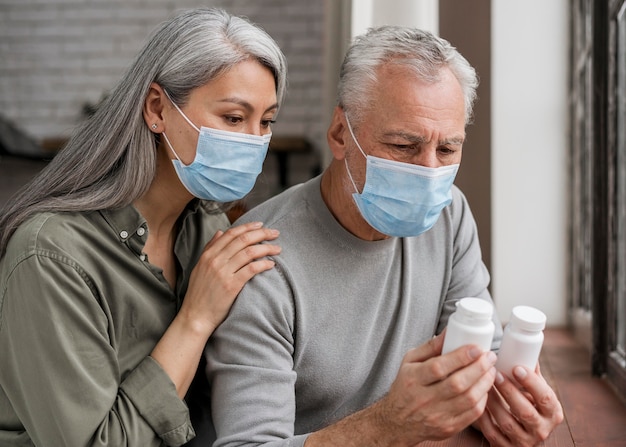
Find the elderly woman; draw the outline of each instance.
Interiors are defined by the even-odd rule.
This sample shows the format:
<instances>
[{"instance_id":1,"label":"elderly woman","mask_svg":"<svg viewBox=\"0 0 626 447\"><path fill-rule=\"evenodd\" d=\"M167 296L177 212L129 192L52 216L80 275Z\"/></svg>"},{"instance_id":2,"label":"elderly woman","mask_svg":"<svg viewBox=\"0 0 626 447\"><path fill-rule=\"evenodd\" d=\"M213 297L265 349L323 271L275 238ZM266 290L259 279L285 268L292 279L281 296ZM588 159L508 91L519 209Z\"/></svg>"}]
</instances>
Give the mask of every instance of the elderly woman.
<instances>
[{"instance_id":1,"label":"elderly woman","mask_svg":"<svg viewBox=\"0 0 626 447\"><path fill-rule=\"evenodd\" d=\"M223 205L241 198L252 189L267 151L273 122L285 91L286 63L279 47L263 30L245 20L216 9L190 10L163 24L145 46L124 77L90 119L82 125L44 171L0 212L0 445L75 446L180 445L195 437L190 414L184 399L194 379L206 341L226 316L241 287L255 274L273 268L273 262L265 257L278 254L281 248L271 243L279 234L257 222L229 228Z\"/></svg>"}]
</instances>

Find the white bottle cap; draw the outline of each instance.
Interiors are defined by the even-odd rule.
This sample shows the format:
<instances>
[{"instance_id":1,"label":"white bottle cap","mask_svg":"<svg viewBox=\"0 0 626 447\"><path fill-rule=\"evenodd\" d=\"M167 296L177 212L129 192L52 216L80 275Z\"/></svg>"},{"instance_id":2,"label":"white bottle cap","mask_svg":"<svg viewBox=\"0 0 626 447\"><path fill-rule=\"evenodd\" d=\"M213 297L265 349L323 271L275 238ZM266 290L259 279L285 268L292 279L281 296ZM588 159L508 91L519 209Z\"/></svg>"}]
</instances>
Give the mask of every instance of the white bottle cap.
<instances>
[{"instance_id":1,"label":"white bottle cap","mask_svg":"<svg viewBox=\"0 0 626 447\"><path fill-rule=\"evenodd\" d=\"M517 306L512 309L511 318L511 323L522 330L533 331L540 331L545 328L546 320L546 315L538 309L528 306Z\"/></svg>"},{"instance_id":2,"label":"white bottle cap","mask_svg":"<svg viewBox=\"0 0 626 447\"><path fill-rule=\"evenodd\" d=\"M463 313L465 317L480 319L491 319L493 311L493 307L489 301L478 298L466 297L468 298L463 298L456 302L457 310Z\"/></svg>"}]
</instances>

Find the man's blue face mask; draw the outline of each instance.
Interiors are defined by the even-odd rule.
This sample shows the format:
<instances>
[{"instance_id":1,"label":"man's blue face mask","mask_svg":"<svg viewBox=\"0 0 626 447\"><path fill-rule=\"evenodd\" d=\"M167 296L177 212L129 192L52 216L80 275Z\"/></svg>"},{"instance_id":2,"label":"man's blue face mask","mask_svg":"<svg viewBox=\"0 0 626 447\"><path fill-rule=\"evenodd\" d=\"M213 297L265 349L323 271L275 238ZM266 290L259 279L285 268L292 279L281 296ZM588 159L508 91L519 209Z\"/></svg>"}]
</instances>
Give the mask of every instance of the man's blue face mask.
<instances>
[{"instance_id":1,"label":"man's blue face mask","mask_svg":"<svg viewBox=\"0 0 626 447\"><path fill-rule=\"evenodd\" d=\"M358 192L345 159L346 168L355 190L353 198L361 214L368 224L381 233L396 237L411 237L420 235L430 229L437 221L443 208L452 202L451 188L460 164L432 168L380 158L365 154L355 137L346 114L346 121L351 135L361 153L366 159L366 178L362 193Z\"/></svg>"},{"instance_id":2,"label":"man's blue face mask","mask_svg":"<svg viewBox=\"0 0 626 447\"><path fill-rule=\"evenodd\" d=\"M268 150L271 134L260 136L203 127L197 128L170 98L171 102L178 111L193 128L199 132L195 158L191 164L186 165L181 161L164 132L163 136L177 159L171 160L181 182L190 193L200 199L222 202L228 202L240 199L251 191L261 170Z\"/></svg>"}]
</instances>

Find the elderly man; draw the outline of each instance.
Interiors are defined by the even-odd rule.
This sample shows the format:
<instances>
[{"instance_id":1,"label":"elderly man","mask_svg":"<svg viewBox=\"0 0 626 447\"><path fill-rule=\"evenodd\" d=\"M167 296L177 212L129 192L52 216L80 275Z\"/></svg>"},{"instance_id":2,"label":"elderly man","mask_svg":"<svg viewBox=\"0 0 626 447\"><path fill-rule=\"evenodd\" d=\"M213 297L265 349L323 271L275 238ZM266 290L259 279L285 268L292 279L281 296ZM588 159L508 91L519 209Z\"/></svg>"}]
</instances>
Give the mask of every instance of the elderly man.
<instances>
[{"instance_id":1,"label":"elderly man","mask_svg":"<svg viewBox=\"0 0 626 447\"><path fill-rule=\"evenodd\" d=\"M275 257L276 268L258 275L245 286L227 319L215 333L207 349L208 374L212 384L213 419L218 437L216 445L327 446L413 446L425 440L447 438L473 424L495 445L531 446L546 438L563 417L560 404L538 370L518 369L517 385L494 370L496 355L468 345L441 356L444 328L457 300L469 296L492 301L488 289L489 276L482 262L475 222L463 194L452 184L461 160L466 125L471 117L477 79L474 69L449 43L426 32L400 27L379 27L356 39L346 55L341 72L338 103L327 134L328 144L335 158L321 176L292 188L246 214L243 221L260 221L280 231L281 254ZM502 331L497 320L493 351L498 349Z\"/></svg>"}]
</instances>

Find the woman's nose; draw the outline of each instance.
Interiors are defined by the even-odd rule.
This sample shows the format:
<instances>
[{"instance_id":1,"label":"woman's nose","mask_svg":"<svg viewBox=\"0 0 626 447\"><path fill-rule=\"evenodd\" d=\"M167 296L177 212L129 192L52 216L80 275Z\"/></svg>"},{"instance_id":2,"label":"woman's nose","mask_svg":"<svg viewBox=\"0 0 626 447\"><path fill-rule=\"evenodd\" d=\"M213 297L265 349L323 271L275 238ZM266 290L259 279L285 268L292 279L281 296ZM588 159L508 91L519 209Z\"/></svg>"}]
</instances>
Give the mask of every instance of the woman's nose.
<instances>
[{"instance_id":1,"label":"woman's nose","mask_svg":"<svg viewBox=\"0 0 626 447\"><path fill-rule=\"evenodd\" d=\"M242 131L248 134L259 136L262 136L270 132L270 128L265 128L259 124L251 124L251 125L244 127L246 128Z\"/></svg>"}]
</instances>

